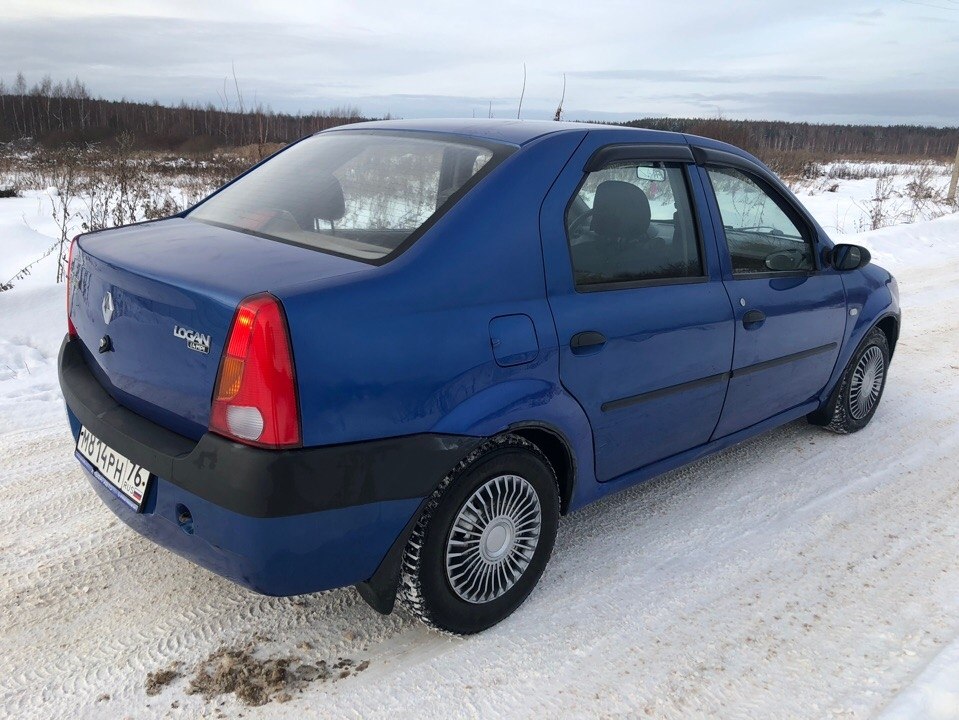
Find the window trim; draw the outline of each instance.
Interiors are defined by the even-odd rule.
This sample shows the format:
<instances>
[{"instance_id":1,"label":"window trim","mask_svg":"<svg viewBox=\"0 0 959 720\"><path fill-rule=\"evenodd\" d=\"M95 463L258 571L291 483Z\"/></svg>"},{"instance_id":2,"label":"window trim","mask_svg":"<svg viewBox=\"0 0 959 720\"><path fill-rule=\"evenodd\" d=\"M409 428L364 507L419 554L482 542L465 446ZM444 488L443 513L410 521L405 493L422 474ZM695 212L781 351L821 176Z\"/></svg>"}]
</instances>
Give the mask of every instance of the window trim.
<instances>
[{"instance_id":1,"label":"window trim","mask_svg":"<svg viewBox=\"0 0 959 720\"><path fill-rule=\"evenodd\" d=\"M690 168L696 165L689 145L645 145L615 144L601 147L594 152L584 167L583 174L565 207L563 214L563 224L572 282L574 291L578 293L589 293L677 285L696 284L708 282L710 278L705 248L704 235L699 208L692 191ZM612 281L584 284L577 283L567 219L570 209L591 173L598 172L612 165L631 161L639 163L650 162L668 163L680 166L696 236L696 243L701 271L700 275L679 277ZM688 156L678 153L688 159L663 159L664 155L669 158L674 147L689 151ZM603 159L603 164L593 167L596 158Z\"/></svg>"},{"instance_id":2,"label":"window trim","mask_svg":"<svg viewBox=\"0 0 959 720\"><path fill-rule=\"evenodd\" d=\"M584 172L589 173L601 170L612 164L626 161L647 162L654 162L695 163L693 152L687 144L635 144L623 143L621 144L612 144L601 147L594 152L587 161L584 167Z\"/></svg>"},{"instance_id":3,"label":"window trim","mask_svg":"<svg viewBox=\"0 0 959 720\"><path fill-rule=\"evenodd\" d=\"M804 213L799 212L792 202L762 174L756 172L744 158L742 163L708 162L702 165L709 181L709 188L720 219L719 228L722 232L725 251L730 260L730 267L733 280L758 279L768 279L792 277L807 277L817 274L821 269L818 254L818 234ZM814 267L810 269L802 269L786 271L743 272L735 270L726 231L718 201L718 196L709 169L725 169L734 170L753 182L769 197L800 232L801 237L810 249ZM722 154L735 157L727 153Z\"/></svg>"},{"instance_id":4,"label":"window trim","mask_svg":"<svg viewBox=\"0 0 959 720\"><path fill-rule=\"evenodd\" d=\"M578 293L589 293L606 291L623 290L663 286L682 285L706 283L710 279L708 275L676 278L656 278L644 280L611 281L600 283L593 283L576 286L574 281L574 287Z\"/></svg>"},{"instance_id":5,"label":"window trim","mask_svg":"<svg viewBox=\"0 0 959 720\"><path fill-rule=\"evenodd\" d=\"M733 281L761 279L767 280L774 279L799 278L805 278L812 277L818 274L818 271L812 270L792 270L788 271L768 271L752 273L743 272L733 273L731 277Z\"/></svg>"},{"instance_id":6,"label":"window trim","mask_svg":"<svg viewBox=\"0 0 959 720\"><path fill-rule=\"evenodd\" d=\"M175 215L182 218L318 252L374 266L381 266L393 260L404 253L427 232L473 188L520 148L513 144L457 134L418 130L385 130L360 128L348 129L337 127L311 134L293 142L254 165L187 209ZM271 159L297 145L310 139L327 133L386 136L431 140L467 146L475 146L490 150L492 154L489 161L438 207L430 217L393 250L378 258L363 258L347 253L332 250L223 223L190 217L193 211Z\"/></svg>"}]
</instances>

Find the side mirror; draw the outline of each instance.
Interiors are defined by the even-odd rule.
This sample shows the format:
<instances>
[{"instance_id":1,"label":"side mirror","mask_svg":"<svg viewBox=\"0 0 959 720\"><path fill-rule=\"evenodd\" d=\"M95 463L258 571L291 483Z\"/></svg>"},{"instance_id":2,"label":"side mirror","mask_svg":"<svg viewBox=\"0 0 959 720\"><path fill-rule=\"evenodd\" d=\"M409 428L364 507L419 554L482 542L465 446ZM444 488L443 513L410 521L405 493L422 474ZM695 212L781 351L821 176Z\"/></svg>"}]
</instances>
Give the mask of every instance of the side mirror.
<instances>
[{"instance_id":1,"label":"side mirror","mask_svg":"<svg viewBox=\"0 0 959 720\"><path fill-rule=\"evenodd\" d=\"M834 247L831 254L831 263L835 269L842 271L849 271L858 269L869 263L871 259L871 255L867 249L860 246L849 244L839 244Z\"/></svg>"}]
</instances>

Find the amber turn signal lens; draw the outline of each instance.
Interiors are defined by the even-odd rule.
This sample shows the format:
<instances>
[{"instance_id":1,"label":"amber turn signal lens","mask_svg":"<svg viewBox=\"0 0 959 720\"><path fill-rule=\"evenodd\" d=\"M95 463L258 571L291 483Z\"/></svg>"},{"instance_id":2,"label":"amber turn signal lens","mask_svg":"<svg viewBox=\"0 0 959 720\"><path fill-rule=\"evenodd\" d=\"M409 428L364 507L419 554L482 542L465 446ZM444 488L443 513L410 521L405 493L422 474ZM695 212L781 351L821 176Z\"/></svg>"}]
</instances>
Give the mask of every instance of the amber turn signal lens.
<instances>
[{"instance_id":1,"label":"amber turn signal lens","mask_svg":"<svg viewBox=\"0 0 959 720\"><path fill-rule=\"evenodd\" d=\"M243 359L227 356L223 358L223 363L219 385L218 389L217 400L230 400L234 398L239 391L242 379L244 364Z\"/></svg>"}]
</instances>

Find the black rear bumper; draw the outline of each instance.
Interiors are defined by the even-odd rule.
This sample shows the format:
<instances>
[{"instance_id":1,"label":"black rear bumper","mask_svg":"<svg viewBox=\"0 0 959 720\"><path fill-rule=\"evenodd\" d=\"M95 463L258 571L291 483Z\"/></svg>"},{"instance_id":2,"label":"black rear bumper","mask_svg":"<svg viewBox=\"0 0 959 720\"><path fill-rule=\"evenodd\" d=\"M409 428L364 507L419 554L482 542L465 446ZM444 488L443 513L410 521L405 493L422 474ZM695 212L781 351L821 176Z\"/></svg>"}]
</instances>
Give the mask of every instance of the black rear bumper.
<instances>
[{"instance_id":1,"label":"black rear bumper","mask_svg":"<svg viewBox=\"0 0 959 720\"><path fill-rule=\"evenodd\" d=\"M482 438L434 434L421 434L341 445L278 451L250 447L209 432L197 442L168 430L119 405L96 380L86 363L77 340L66 337L61 347L59 358L59 379L66 404L80 422L101 440L136 463L173 484L223 508L246 516L262 518L295 515L385 501L427 497L441 480Z\"/></svg>"}]
</instances>

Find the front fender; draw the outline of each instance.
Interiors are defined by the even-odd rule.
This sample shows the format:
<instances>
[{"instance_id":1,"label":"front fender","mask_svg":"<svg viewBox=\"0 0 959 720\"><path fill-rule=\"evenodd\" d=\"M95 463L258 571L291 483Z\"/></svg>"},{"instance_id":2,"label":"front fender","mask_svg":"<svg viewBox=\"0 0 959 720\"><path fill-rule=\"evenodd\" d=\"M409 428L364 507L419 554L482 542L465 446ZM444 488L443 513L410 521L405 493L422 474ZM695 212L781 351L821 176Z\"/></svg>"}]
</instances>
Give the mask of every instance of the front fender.
<instances>
[{"instance_id":1,"label":"front fender","mask_svg":"<svg viewBox=\"0 0 959 720\"><path fill-rule=\"evenodd\" d=\"M886 317L894 317L898 323L901 315L898 299L889 288L894 279L889 272L877 265L869 265L861 270L841 274L845 288L847 301L847 321L844 341L833 372L820 400L825 403L836 386L852 356L870 330Z\"/></svg>"}]
</instances>

